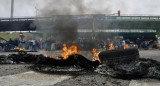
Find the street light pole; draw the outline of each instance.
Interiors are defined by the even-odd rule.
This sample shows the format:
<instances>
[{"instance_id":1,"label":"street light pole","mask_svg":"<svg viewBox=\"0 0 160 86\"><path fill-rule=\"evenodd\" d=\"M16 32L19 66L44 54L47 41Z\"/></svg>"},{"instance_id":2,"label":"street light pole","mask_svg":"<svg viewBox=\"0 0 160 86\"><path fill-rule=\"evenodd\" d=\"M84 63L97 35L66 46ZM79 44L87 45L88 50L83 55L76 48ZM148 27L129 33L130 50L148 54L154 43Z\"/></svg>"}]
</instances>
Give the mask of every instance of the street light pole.
<instances>
[{"instance_id":1,"label":"street light pole","mask_svg":"<svg viewBox=\"0 0 160 86\"><path fill-rule=\"evenodd\" d=\"M11 18L13 18L14 10L14 0L11 0Z\"/></svg>"}]
</instances>

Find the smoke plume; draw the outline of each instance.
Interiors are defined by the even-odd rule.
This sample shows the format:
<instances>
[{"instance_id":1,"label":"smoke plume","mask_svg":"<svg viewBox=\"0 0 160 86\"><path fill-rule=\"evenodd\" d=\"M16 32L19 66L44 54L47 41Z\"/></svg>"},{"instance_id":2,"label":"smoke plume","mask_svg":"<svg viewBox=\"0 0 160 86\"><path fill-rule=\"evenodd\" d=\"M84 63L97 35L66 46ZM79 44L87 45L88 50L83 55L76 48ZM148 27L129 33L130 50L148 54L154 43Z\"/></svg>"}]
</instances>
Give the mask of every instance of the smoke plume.
<instances>
[{"instance_id":1,"label":"smoke plume","mask_svg":"<svg viewBox=\"0 0 160 86\"><path fill-rule=\"evenodd\" d=\"M55 20L55 24L52 29L51 29L55 38L61 41L66 42L71 41L75 41L77 38L77 34L78 36L77 32L78 26L77 22L73 19L72 20L71 16L61 16L57 17L57 19Z\"/></svg>"}]
</instances>

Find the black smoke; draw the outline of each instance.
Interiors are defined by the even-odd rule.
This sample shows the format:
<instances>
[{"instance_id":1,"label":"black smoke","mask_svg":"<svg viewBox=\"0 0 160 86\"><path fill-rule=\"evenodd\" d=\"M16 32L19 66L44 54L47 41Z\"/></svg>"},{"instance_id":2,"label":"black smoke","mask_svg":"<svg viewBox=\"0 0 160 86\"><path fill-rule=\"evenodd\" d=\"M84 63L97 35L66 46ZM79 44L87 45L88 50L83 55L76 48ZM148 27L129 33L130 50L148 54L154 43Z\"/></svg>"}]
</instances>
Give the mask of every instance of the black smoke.
<instances>
[{"instance_id":1,"label":"black smoke","mask_svg":"<svg viewBox=\"0 0 160 86\"><path fill-rule=\"evenodd\" d=\"M68 42L72 41L72 42L78 39L77 37L78 35L77 28L78 30L78 25L77 21L72 18L72 16L58 16L55 21L55 23L52 29L52 32L54 36L56 39L57 40L64 42Z\"/></svg>"}]
</instances>

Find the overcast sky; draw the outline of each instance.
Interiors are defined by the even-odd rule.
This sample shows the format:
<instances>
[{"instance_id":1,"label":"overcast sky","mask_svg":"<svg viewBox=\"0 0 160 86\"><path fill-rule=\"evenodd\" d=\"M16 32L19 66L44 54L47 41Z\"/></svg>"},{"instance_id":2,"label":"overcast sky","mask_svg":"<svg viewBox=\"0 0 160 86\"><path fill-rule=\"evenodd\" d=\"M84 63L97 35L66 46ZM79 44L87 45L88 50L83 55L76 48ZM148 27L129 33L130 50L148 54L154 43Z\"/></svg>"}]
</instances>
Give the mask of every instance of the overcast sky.
<instances>
[{"instance_id":1,"label":"overcast sky","mask_svg":"<svg viewBox=\"0 0 160 86\"><path fill-rule=\"evenodd\" d=\"M149 14L160 15L160 4L159 6L160 0L15 0L14 9L14 17L34 16L36 15L36 8L38 9L37 12L38 15L47 15L66 14L98 14L96 13L109 14L115 13L119 10L120 10L122 14ZM0 17L10 17L11 1L12 0L0 0Z\"/></svg>"}]
</instances>

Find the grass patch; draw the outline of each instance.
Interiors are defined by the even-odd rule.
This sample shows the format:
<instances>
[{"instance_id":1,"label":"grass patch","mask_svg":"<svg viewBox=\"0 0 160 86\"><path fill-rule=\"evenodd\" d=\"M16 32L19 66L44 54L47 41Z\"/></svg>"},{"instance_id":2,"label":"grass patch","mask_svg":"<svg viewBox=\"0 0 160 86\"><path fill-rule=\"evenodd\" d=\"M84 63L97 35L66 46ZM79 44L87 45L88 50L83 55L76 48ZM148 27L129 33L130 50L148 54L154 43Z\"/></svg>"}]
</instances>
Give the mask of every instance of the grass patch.
<instances>
[{"instance_id":1,"label":"grass patch","mask_svg":"<svg viewBox=\"0 0 160 86\"><path fill-rule=\"evenodd\" d=\"M9 33L11 32L2 32L4 33L0 33L0 37L6 39L4 40L9 40L10 38L15 39L15 38L19 38L19 33L17 32Z\"/></svg>"}]
</instances>

